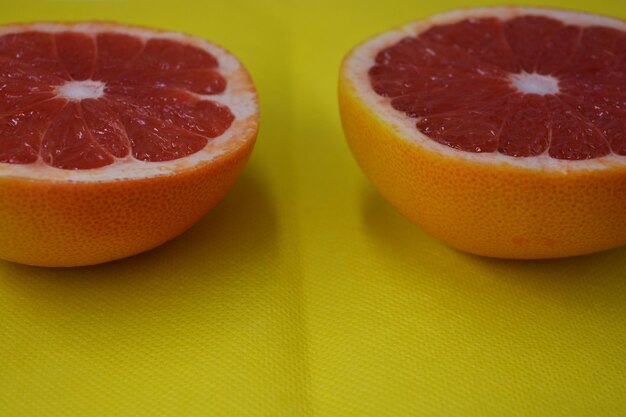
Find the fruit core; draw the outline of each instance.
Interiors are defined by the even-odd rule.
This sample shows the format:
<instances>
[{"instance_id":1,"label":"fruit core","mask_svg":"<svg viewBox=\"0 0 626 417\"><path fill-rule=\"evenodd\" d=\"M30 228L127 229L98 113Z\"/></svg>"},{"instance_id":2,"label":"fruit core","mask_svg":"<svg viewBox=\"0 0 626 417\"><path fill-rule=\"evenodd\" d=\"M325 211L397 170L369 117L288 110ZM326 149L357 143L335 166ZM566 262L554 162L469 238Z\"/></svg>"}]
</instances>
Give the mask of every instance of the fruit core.
<instances>
[{"instance_id":1,"label":"fruit core","mask_svg":"<svg viewBox=\"0 0 626 417\"><path fill-rule=\"evenodd\" d=\"M57 87L56 91L58 96L70 100L75 100L79 101L85 99L96 99L102 97L104 93L105 84L101 81L89 80L84 80L82 81L69 81Z\"/></svg>"},{"instance_id":2,"label":"fruit core","mask_svg":"<svg viewBox=\"0 0 626 417\"><path fill-rule=\"evenodd\" d=\"M511 81L514 86L520 93L527 94L547 95L556 94L560 92L558 79L550 75L544 75L536 73L524 73L512 74L510 76Z\"/></svg>"}]
</instances>

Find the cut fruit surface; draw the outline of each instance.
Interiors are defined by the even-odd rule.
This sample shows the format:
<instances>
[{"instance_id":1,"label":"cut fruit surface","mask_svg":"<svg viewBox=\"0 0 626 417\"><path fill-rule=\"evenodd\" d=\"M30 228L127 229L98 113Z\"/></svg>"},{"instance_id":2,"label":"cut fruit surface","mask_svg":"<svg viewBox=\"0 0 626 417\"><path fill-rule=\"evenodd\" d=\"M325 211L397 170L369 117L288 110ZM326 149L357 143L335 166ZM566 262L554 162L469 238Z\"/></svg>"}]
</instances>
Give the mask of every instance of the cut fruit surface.
<instances>
[{"instance_id":1,"label":"cut fruit surface","mask_svg":"<svg viewBox=\"0 0 626 417\"><path fill-rule=\"evenodd\" d=\"M345 58L340 75L340 104L346 137L358 162L382 193L411 220L455 247L483 255L520 258L558 257L586 253L626 243L626 232L615 234L611 227L623 229L626 185L626 24L621 20L570 11L513 7L462 10L440 15L380 35L358 46ZM581 203L594 198L594 204Z\"/></svg>"},{"instance_id":2,"label":"cut fruit surface","mask_svg":"<svg viewBox=\"0 0 626 417\"><path fill-rule=\"evenodd\" d=\"M0 111L0 137L14 137L14 130L23 128L15 124L29 125L28 140L0 140L0 163L34 165L16 170L0 168L22 176L30 172L37 177L48 167L70 170L82 170L112 166L110 170L99 170L85 175L75 174L75 179L95 180L101 177L120 175L122 164L127 166L126 174L132 177L152 175L165 169L163 164L133 169L134 162L141 161L157 163L177 160L182 163L184 158L195 155L189 166L205 158L235 133L247 129L246 123L256 112L255 96L247 76L235 58L222 49L205 41L178 34L107 24L86 23L69 25L53 24L35 24L0 28L0 35ZM38 117L35 129L31 119ZM34 106L38 113L31 114ZM55 170L47 170L53 176Z\"/></svg>"},{"instance_id":3,"label":"cut fruit surface","mask_svg":"<svg viewBox=\"0 0 626 417\"><path fill-rule=\"evenodd\" d=\"M569 24L549 16L523 15L503 19L495 17L475 17L448 24L437 25L382 50L376 55L375 64L369 71L372 88L381 96L389 97L394 108L418 119L417 128L429 137L446 145L471 152L497 152L511 156L535 156L547 152L550 157L560 159L588 159L623 152L622 135L608 128L613 119L594 117L605 113L626 122L626 91L617 93L619 100L611 101L605 99L597 85L613 85L624 90L626 71L624 56L626 52L625 32L615 28ZM542 126L546 127L541 133L520 131L517 123L537 125L537 108L543 110ZM594 102L589 114L570 105L572 101L579 103ZM499 99L498 107L493 105Z\"/></svg>"},{"instance_id":4,"label":"cut fruit surface","mask_svg":"<svg viewBox=\"0 0 626 417\"><path fill-rule=\"evenodd\" d=\"M182 232L218 201L240 172L252 148L258 127L258 108L255 88L247 72L233 55L208 41L181 34L106 23L77 23L67 24L36 23L0 27L0 193L18 193L1 199L0 212L6 220L15 223L17 217L28 223L27 216L44 218L50 229L33 231L42 243L42 248L28 248L28 229L37 226L35 222L21 232L9 224L0 224L0 232L12 231L0 243L0 257L35 264L81 264L102 262L148 249ZM24 211L19 204L38 194L41 202L31 201L32 212ZM24 240L24 247L9 248L10 239ZM88 199L85 195L94 193L99 197ZM178 192L180 201L171 201ZM59 254L61 244L67 253ZM77 241L66 241L70 235Z\"/></svg>"}]
</instances>

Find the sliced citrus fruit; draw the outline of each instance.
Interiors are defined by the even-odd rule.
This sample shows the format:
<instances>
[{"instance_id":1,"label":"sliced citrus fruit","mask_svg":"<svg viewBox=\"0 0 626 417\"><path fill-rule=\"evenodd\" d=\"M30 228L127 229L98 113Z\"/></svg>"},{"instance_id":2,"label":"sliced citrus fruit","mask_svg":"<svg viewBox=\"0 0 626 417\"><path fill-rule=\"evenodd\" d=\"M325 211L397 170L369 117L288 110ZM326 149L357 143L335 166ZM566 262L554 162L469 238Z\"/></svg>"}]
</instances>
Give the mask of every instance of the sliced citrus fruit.
<instances>
[{"instance_id":1,"label":"sliced citrus fruit","mask_svg":"<svg viewBox=\"0 0 626 417\"><path fill-rule=\"evenodd\" d=\"M183 232L199 219L223 196L242 170L253 147L258 127L258 109L255 88L247 72L234 56L210 42L186 35L105 23L78 23L66 24L37 23L0 27L0 258L33 265L64 266L94 264L124 257L152 248Z\"/></svg>"},{"instance_id":2,"label":"sliced citrus fruit","mask_svg":"<svg viewBox=\"0 0 626 417\"><path fill-rule=\"evenodd\" d=\"M568 11L514 7L499 7L457 11L429 18L377 36L356 47L343 61L339 85L340 109L346 137L357 162L377 188L402 213L432 235L461 250L481 255L509 258L542 258L575 256L626 244L626 23L618 19Z\"/></svg>"}]
</instances>

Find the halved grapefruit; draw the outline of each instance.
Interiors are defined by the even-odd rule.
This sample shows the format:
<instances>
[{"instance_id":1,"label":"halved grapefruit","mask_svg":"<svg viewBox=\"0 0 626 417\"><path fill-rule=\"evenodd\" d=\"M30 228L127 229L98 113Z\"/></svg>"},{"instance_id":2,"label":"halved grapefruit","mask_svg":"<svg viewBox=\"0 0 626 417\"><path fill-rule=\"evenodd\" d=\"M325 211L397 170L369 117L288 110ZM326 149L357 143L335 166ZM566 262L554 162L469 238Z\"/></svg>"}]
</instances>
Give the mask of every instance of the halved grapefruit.
<instances>
[{"instance_id":1,"label":"halved grapefruit","mask_svg":"<svg viewBox=\"0 0 626 417\"><path fill-rule=\"evenodd\" d=\"M508 258L551 258L585 254L626 244L626 22L617 19L569 11L516 7L498 7L455 11L410 24L375 37L356 47L345 59L340 72L339 93L341 115L347 140L356 160L375 186L398 210L429 233L456 248L479 255Z\"/></svg>"},{"instance_id":2,"label":"halved grapefruit","mask_svg":"<svg viewBox=\"0 0 626 417\"><path fill-rule=\"evenodd\" d=\"M186 35L107 23L36 23L0 27L0 258L32 265L69 266L94 264L124 257L152 248L182 233L208 211L223 196L242 170L253 147L258 127L258 108L255 88L246 70L232 54L207 41Z\"/></svg>"}]
</instances>

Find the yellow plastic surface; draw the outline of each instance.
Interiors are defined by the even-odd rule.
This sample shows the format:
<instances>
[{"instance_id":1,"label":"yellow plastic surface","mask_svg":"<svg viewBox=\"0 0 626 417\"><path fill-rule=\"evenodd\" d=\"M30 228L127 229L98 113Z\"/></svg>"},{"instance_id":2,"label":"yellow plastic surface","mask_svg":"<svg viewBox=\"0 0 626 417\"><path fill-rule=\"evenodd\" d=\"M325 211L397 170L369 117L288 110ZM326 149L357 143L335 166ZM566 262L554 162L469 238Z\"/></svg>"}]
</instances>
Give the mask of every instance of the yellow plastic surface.
<instances>
[{"instance_id":1,"label":"yellow plastic surface","mask_svg":"<svg viewBox=\"0 0 626 417\"><path fill-rule=\"evenodd\" d=\"M73 269L45 269L0 262L0 417L95 416L283 416L287 417L516 416L626 416L626 248L569 260L518 262L486 259L462 254L440 244L396 213L368 183L348 152L339 123L335 85L341 58L353 45L376 33L420 17L472 4L496 4L489 1L427 0L205 1L1 1L1 22L92 19L120 21L188 32L215 41L233 51L250 69L260 93L262 114L261 133L251 161L239 182L219 206L185 235L149 253L101 266ZM626 6L618 0L571 0L540 3L582 9L626 18Z\"/></svg>"}]
</instances>

